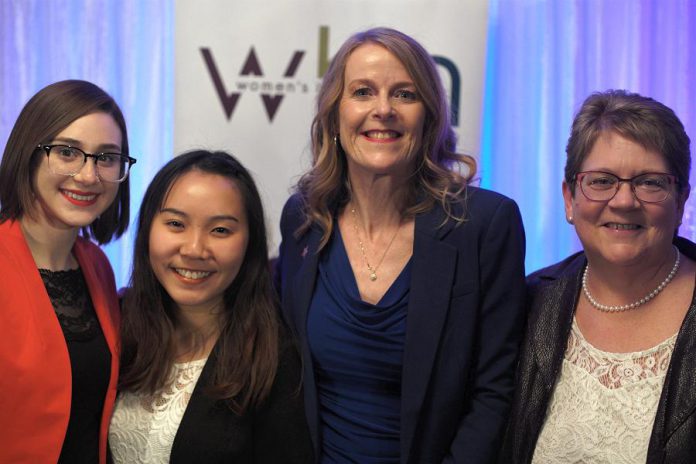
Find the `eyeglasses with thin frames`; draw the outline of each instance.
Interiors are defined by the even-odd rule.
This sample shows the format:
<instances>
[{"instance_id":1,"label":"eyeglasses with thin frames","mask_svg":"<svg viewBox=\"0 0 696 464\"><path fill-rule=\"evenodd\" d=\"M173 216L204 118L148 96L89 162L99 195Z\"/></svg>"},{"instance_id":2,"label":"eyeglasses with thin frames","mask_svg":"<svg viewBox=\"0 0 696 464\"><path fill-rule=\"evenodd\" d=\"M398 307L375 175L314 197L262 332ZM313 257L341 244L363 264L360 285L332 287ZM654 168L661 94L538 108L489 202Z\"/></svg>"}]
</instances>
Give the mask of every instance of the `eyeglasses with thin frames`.
<instances>
[{"instance_id":1,"label":"eyeglasses with thin frames","mask_svg":"<svg viewBox=\"0 0 696 464\"><path fill-rule=\"evenodd\" d=\"M610 173L599 171L585 171L577 174L575 180L579 185L584 196L591 201L610 201L617 193L622 183L629 183L634 196L641 202L650 203L658 203L666 200L674 191L673 186L679 183L676 176L666 173L645 173L629 178L622 178Z\"/></svg>"},{"instance_id":2,"label":"eyeglasses with thin frames","mask_svg":"<svg viewBox=\"0 0 696 464\"><path fill-rule=\"evenodd\" d=\"M68 145L55 144L57 145L38 145L36 149L41 149L45 151L48 158L49 169L55 174L69 176L73 177L78 174L86 163L88 158L94 159L96 173L99 179L108 182L121 183L127 178L131 166L137 162L136 159L121 153L101 152L103 153L87 153L82 149Z\"/></svg>"}]
</instances>

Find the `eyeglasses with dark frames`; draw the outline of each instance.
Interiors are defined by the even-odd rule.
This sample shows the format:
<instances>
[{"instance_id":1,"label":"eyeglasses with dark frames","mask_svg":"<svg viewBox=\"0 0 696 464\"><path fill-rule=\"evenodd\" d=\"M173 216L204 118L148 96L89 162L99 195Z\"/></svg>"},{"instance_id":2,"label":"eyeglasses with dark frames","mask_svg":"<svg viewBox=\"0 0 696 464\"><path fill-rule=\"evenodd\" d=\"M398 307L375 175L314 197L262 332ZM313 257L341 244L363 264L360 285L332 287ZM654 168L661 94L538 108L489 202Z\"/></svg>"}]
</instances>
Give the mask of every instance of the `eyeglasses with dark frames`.
<instances>
[{"instance_id":1,"label":"eyeglasses with dark frames","mask_svg":"<svg viewBox=\"0 0 696 464\"><path fill-rule=\"evenodd\" d=\"M79 173L89 158L94 159L96 173L100 180L117 183L123 182L127 178L131 166L137 162L136 159L124 154L112 152L92 153L87 153L82 149L68 145L57 144L53 145L47 145L41 144L36 147L45 151L48 158L49 169L55 174L69 176L73 177Z\"/></svg>"},{"instance_id":2,"label":"eyeglasses with dark frames","mask_svg":"<svg viewBox=\"0 0 696 464\"><path fill-rule=\"evenodd\" d=\"M591 201L609 201L616 195L622 183L629 183L634 196L641 202L650 203L658 203L666 200L674 191L674 186L679 183L676 176L666 173L645 173L629 178L622 178L610 173L599 171L586 171L576 174L575 179L579 185L584 196Z\"/></svg>"}]
</instances>

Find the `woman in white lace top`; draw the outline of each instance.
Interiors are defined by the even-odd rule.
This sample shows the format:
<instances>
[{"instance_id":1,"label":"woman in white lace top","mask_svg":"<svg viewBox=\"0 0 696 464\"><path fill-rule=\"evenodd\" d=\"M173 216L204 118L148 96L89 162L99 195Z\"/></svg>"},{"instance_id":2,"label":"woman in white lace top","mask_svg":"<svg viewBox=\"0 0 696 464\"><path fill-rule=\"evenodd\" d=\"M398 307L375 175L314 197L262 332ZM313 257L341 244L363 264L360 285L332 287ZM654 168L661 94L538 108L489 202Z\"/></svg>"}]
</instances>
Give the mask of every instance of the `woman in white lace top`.
<instances>
[{"instance_id":1,"label":"woman in white lace top","mask_svg":"<svg viewBox=\"0 0 696 464\"><path fill-rule=\"evenodd\" d=\"M312 461L311 443L305 418L300 385L300 364L298 354L289 342L278 318L268 264L264 216L259 194L249 173L236 159L224 152L193 151L174 158L156 175L146 193L140 211L131 284L123 300L121 387L108 437L115 463L220 462L249 463L306 463Z\"/></svg>"},{"instance_id":2,"label":"woman in white lace top","mask_svg":"<svg viewBox=\"0 0 696 464\"><path fill-rule=\"evenodd\" d=\"M652 99L623 91L609 91L588 96L575 118L568 143L563 194L568 222L573 225L585 250L528 277L530 315L518 370L516 393L500 461L506 463L692 463L696 456L696 391L696 299L694 295L696 244L677 236L689 192L690 142L680 121L671 109Z\"/></svg>"}]
</instances>

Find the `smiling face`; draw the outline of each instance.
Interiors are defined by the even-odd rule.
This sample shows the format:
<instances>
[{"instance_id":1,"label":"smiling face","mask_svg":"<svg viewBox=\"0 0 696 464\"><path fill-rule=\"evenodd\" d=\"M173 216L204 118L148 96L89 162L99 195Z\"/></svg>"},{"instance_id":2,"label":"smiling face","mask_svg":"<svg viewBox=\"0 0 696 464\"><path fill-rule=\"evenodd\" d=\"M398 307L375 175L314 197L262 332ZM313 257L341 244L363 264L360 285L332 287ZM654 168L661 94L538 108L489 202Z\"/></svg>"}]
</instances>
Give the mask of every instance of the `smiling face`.
<instances>
[{"instance_id":1,"label":"smiling face","mask_svg":"<svg viewBox=\"0 0 696 464\"><path fill-rule=\"evenodd\" d=\"M225 292L235 279L244 260L248 242L249 230L242 195L234 180L218 175L194 170L186 173L174 182L158 214L154 217L149 236L149 253L150 263L157 278L180 310L209 310L220 307Z\"/></svg>"},{"instance_id":2,"label":"smiling face","mask_svg":"<svg viewBox=\"0 0 696 464\"><path fill-rule=\"evenodd\" d=\"M622 183L616 195L610 201L592 201L587 199L576 184L574 197L565 181L563 187L566 215L572 218L588 259L593 264L611 263L617 265L637 265L641 266L660 265L666 256L671 257L671 241L682 216L685 197L680 197L676 186L670 186L673 190L667 199L659 203L640 202L634 196L629 183ZM600 135L582 165L580 171L604 171L622 178L630 178L648 172L671 173L663 156L613 132Z\"/></svg>"},{"instance_id":3,"label":"smiling face","mask_svg":"<svg viewBox=\"0 0 696 464\"><path fill-rule=\"evenodd\" d=\"M54 174L50 169L48 156L41 150L41 160L34 173L33 184L36 200L33 206L40 219L59 229L77 229L89 225L111 205L118 193L119 183L102 182L97 175L93 159L89 159L78 173L73 176ZM86 115L74 121L49 142L49 144L63 144L77 147L89 153L108 152L121 152L122 132L111 115L99 112Z\"/></svg>"},{"instance_id":4,"label":"smiling face","mask_svg":"<svg viewBox=\"0 0 696 464\"><path fill-rule=\"evenodd\" d=\"M367 43L356 48L347 59L344 76L344 90L339 105L339 119L340 143L347 157L350 173L386 174L408 176L417 154L421 147L425 114L425 109L411 77L401 62L385 48L377 44Z\"/></svg>"}]
</instances>

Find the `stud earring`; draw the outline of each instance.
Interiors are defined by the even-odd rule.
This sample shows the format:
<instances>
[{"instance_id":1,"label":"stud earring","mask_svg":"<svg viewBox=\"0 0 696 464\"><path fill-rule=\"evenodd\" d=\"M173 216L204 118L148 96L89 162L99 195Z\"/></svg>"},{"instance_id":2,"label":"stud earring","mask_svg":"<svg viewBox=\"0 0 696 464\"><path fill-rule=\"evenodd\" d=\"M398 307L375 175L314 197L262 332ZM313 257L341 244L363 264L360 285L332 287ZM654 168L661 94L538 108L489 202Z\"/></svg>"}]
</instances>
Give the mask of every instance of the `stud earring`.
<instances>
[{"instance_id":1,"label":"stud earring","mask_svg":"<svg viewBox=\"0 0 696 464\"><path fill-rule=\"evenodd\" d=\"M568 223L572 225L573 223L574 225L573 218L572 216L571 216L567 216L566 219Z\"/></svg>"}]
</instances>

